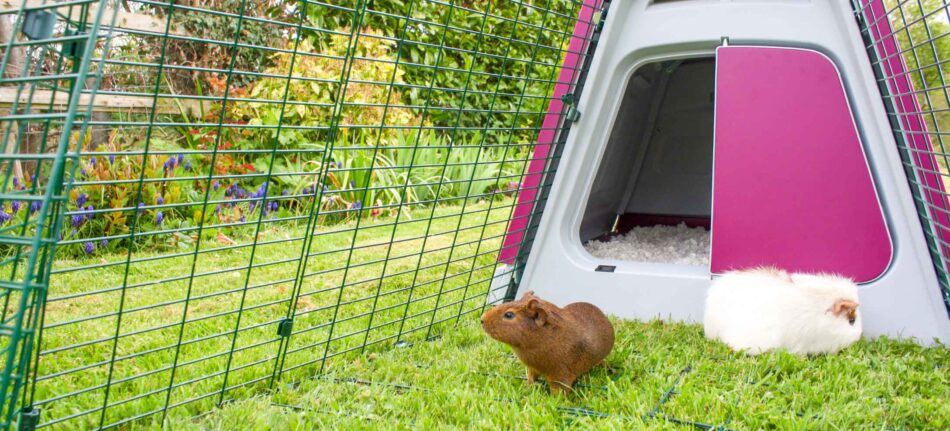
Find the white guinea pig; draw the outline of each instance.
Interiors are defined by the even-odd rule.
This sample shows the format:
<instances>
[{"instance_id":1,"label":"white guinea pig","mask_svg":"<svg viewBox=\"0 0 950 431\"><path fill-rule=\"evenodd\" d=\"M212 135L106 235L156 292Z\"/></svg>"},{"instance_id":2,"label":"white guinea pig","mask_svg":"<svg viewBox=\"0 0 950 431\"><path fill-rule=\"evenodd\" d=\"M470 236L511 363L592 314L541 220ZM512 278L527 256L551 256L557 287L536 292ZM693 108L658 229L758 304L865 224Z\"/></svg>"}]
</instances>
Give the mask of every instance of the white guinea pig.
<instances>
[{"instance_id":1,"label":"white guinea pig","mask_svg":"<svg viewBox=\"0 0 950 431\"><path fill-rule=\"evenodd\" d=\"M705 306L704 327L706 338L722 340L734 350L754 355L773 349L783 349L795 354L835 353L858 340L863 332L858 308L857 285L851 280L835 275L790 273L774 268L759 268L751 270L729 272L714 280L708 292Z\"/></svg>"}]
</instances>

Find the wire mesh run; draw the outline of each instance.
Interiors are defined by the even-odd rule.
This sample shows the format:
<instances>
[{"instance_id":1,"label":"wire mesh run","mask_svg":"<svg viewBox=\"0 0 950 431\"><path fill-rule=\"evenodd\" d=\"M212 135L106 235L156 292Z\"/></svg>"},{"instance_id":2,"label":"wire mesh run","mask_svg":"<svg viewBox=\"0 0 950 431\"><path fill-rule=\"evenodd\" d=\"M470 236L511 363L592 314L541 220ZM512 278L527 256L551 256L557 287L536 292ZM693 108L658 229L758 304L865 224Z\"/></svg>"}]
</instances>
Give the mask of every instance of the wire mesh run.
<instances>
[{"instance_id":1,"label":"wire mesh run","mask_svg":"<svg viewBox=\"0 0 950 431\"><path fill-rule=\"evenodd\" d=\"M536 205L542 185L521 185L532 162L549 174L570 110L560 96L575 96L604 5L590 0L485 1L481 0L344 0L329 2L278 0L128 0L18 0L0 9L5 32L0 102L5 143L2 236L4 277L3 360L18 366L3 368L4 430L19 416L21 426L56 429L103 429L160 423L169 415L195 415L258 390L324 371L336 357L427 339L483 310L515 205ZM539 157L536 146L555 147ZM571 55L580 61L561 65Z\"/></svg>"},{"instance_id":2,"label":"wire mesh run","mask_svg":"<svg viewBox=\"0 0 950 431\"><path fill-rule=\"evenodd\" d=\"M78 88L87 84L95 88L99 76L92 64L90 35L98 32L102 14L90 11L88 2L77 1L61 5L62 19L58 19L51 6L37 2L12 6L7 2L0 6L0 44L3 48L0 79L0 131L2 138L0 210L0 270L3 274L0 289L3 307L0 323L0 383L0 429L8 429L21 413L18 407L22 395L26 395L23 385L32 361L50 274L49 270L66 201L64 179L74 168L67 155L80 144L89 119ZM31 408L22 412L21 427L28 427L37 418Z\"/></svg>"},{"instance_id":3,"label":"wire mesh run","mask_svg":"<svg viewBox=\"0 0 950 431\"><path fill-rule=\"evenodd\" d=\"M950 126L950 77L947 73L950 55L950 4L945 0L854 0L853 5L878 81L889 117L928 243L943 292L945 302L950 313L950 201L950 169L950 154L947 149L950 142L945 142Z\"/></svg>"}]
</instances>

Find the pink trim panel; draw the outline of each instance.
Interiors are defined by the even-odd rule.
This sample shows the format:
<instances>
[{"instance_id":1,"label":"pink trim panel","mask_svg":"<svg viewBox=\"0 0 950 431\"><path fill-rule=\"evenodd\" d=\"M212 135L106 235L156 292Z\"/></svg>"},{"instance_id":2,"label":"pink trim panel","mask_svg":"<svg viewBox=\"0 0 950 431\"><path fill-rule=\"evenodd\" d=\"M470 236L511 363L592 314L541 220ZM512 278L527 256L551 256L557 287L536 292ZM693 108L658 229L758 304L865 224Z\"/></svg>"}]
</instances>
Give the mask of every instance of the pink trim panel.
<instances>
[{"instance_id":1,"label":"pink trim panel","mask_svg":"<svg viewBox=\"0 0 950 431\"><path fill-rule=\"evenodd\" d=\"M533 155L526 174L521 184L517 203L513 212L498 260L505 263L512 264L518 253L533 205L538 195L538 189L551 147L556 137L564 107L560 98L572 90L576 83L591 34L592 28L591 21L595 12L600 8L603 0L586 0L580 10L567 53L559 71L556 85L534 149Z\"/></svg>"},{"instance_id":2,"label":"pink trim panel","mask_svg":"<svg viewBox=\"0 0 950 431\"><path fill-rule=\"evenodd\" d=\"M934 155L934 151L927 127L922 117L922 112L915 95L915 90L890 23L882 0L861 0L862 10L877 53L881 60L879 65L883 71L890 93L895 95L891 100L901 128L904 132L903 137L905 144L910 151L918 180L924 186L921 191L926 202L936 236L941 243L939 246L942 256L950 256L950 225L948 196L939 174L940 170Z\"/></svg>"},{"instance_id":3,"label":"pink trim panel","mask_svg":"<svg viewBox=\"0 0 950 431\"><path fill-rule=\"evenodd\" d=\"M872 281L886 270L892 256L892 246L864 153L838 72L830 59L815 51L796 49L749 47L726 47L717 50L717 72L711 269L713 273L762 265L772 265L795 271L832 272L851 277L860 282Z\"/></svg>"}]
</instances>

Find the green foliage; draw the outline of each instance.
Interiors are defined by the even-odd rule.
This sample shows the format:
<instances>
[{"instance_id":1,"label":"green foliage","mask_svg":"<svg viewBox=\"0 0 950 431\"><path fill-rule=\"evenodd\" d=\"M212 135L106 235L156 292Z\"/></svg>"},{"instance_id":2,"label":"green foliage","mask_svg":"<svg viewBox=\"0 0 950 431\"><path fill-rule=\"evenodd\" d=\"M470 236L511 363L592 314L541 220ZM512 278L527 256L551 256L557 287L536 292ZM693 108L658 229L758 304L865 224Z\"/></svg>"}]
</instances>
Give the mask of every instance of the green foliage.
<instances>
[{"instance_id":1,"label":"green foliage","mask_svg":"<svg viewBox=\"0 0 950 431\"><path fill-rule=\"evenodd\" d=\"M452 145L432 131L422 134L393 134L396 145L385 147L342 147L326 165L295 155L279 155L271 168L271 181L265 184L260 173L267 172L270 155L259 157L251 163L237 162L227 154L216 155L215 174L221 176L239 176L232 180L213 180L209 191L205 174L210 167L211 154L184 155L184 149L174 143L155 138L151 143L159 155L149 155L143 168L140 156L115 156L107 146L83 159L76 179L86 184L73 188L68 205L63 250L68 255L94 254L126 248L134 225L135 235L134 249L169 249L190 247L197 238L196 228L204 217L206 238L217 238L219 233L239 240L250 233L257 218L275 219L309 214L314 197L320 192L321 223L331 223L352 219L362 212L373 218L398 212L405 204L455 204L470 197L481 200L513 194L518 186L517 180L524 167L525 151L474 145L482 139L479 134L472 135L471 143L461 142ZM185 144L203 148L214 133L193 130ZM6 212L11 217L27 217L26 204L19 204L15 211Z\"/></svg>"},{"instance_id":2,"label":"green foliage","mask_svg":"<svg viewBox=\"0 0 950 431\"><path fill-rule=\"evenodd\" d=\"M286 37L286 27L257 20L241 20L239 30L238 19L232 15L240 13L245 16L282 22L295 23L293 9L286 0L266 0L254 1L232 0L183 0L175 3L186 7L173 9L171 20L172 25L185 31L195 38L181 39L143 36L133 39L137 42L125 48L146 56L156 56L164 50L165 54L161 61L166 64L202 68L228 69L233 57L234 71L258 71L267 66L272 52L262 49L243 49L233 50L231 44L235 41L248 45L271 48L278 48ZM167 69L164 73L170 76L172 86L176 92L190 92L200 80L201 74L189 70ZM157 4L141 4L134 2L142 7L144 12L152 14L161 19L167 19L168 9ZM239 86L250 82L255 78L244 74L234 74L232 82ZM224 12L216 15L199 10L203 9ZM209 39L220 43L206 43Z\"/></svg>"},{"instance_id":3,"label":"green foliage","mask_svg":"<svg viewBox=\"0 0 950 431\"><path fill-rule=\"evenodd\" d=\"M138 235L156 230L178 227L189 227L187 208L173 205L179 203L200 200L200 193L193 182L176 180L176 177L193 175L192 162L181 156L181 164L176 155L167 156L149 155L143 165L141 158L126 156L119 157L93 153L90 157L84 159L78 169L78 181L93 183L72 189L66 211L63 239L71 242L60 249L67 254L89 254L119 249L127 244L127 240L109 241L103 237L126 236L131 232L134 220ZM168 239L144 234L137 243L144 246L162 247ZM136 182L142 176L148 180L140 187ZM82 239L95 239L88 242Z\"/></svg>"},{"instance_id":4,"label":"green foliage","mask_svg":"<svg viewBox=\"0 0 950 431\"><path fill-rule=\"evenodd\" d=\"M929 137L933 144L941 148L947 147L944 132L950 129L950 99L946 90L950 83L950 28L945 1L937 0L903 1L898 4L893 0L885 0L885 6L889 12L889 17L907 73L914 86L914 93L923 115L920 116L931 133ZM935 157L946 187L950 187L950 178L948 174L947 157Z\"/></svg>"},{"instance_id":5,"label":"green foliage","mask_svg":"<svg viewBox=\"0 0 950 431\"><path fill-rule=\"evenodd\" d=\"M536 140L536 131L531 129L540 125L540 116L532 114L543 112L547 105L546 97L553 91L553 83L572 29L565 25L577 14L579 3L574 1L542 0L533 2L474 0L456 2L454 7L436 2L417 0L346 0L334 3L335 7L312 7L307 9L309 20L315 27L347 33L358 18L353 10L367 3L361 23L363 27L375 29L387 37L401 39L397 54L405 73L403 79L412 89L401 93L403 103L408 106L429 106L423 117L435 127L486 128L514 128L518 130L512 137L514 142L524 143ZM334 37L310 32L308 36L321 40ZM414 18L407 24L407 20L395 18L409 14ZM467 111L460 115L456 110L461 106ZM442 89L457 89L463 91L446 91Z\"/></svg>"},{"instance_id":6,"label":"green foliage","mask_svg":"<svg viewBox=\"0 0 950 431\"><path fill-rule=\"evenodd\" d=\"M285 75L293 68L293 79L272 77L259 78L243 95L256 101L242 101L233 103L228 113L231 118L248 118L250 126L270 126L256 133L250 133L245 148L271 148L275 138L280 148L299 148L334 139L338 141L388 145L395 143L399 129L382 126L420 126L419 116L407 108L398 106L400 97L398 90L384 84L401 85L404 71L396 67L392 51L394 43L385 39L366 37L358 40L352 55L373 60L356 60L349 67L348 81L344 95L341 84L347 64L348 35L333 35L316 47L309 38L304 40L296 47L296 53L278 53L271 58L273 65L265 70L266 74ZM291 40L286 49L294 51L295 43ZM332 136L330 127L339 127L339 132ZM302 127L283 127L278 130L277 125Z\"/></svg>"},{"instance_id":7,"label":"green foliage","mask_svg":"<svg viewBox=\"0 0 950 431\"><path fill-rule=\"evenodd\" d=\"M94 253L126 247L135 222L135 247L163 248L187 246L197 239L196 226L205 221L204 235L222 234L241 239L259 217L303 217L310 214L314 199L319 196L320 223L335 223L366 213L373 217L395 213L408 204L458 203L467 198L485 199L516 190L539 125L568 36L567 32L577 3L551 0L529 3L473 0L451 5L421 0L346 0L329 6L280 0L246 3L239 0L212 0L208 2L183 1L170 22L193 37L162 40L151 36L133 36L118 46L118 52L128 61L163 62L172 67L163 70L161 92L185 93L212 100L197 113L172 116L174 126L155 130L148 139L150 156L121 156L112 164L102 154L96 167L84 158L79 180L88 183L74 189L68 216L71 225L64 235L66 254L79 255L90 252L85 240L93 240ZM141 132L116 130L97 151L116 153L146 147ZM127 66L117 67L109 85L115 91L154 87L148 77ZM242 20L240 43L257 48L232 50L226 42L237 37L237 11L255 20ZM138 5L139 10L166 19L169 9L153 5ZM228 75L200 69L229 69L233 56L234 71L264 73L259 77L244 73ZM291 25L301 19L309 29L299 35ZM178 160L178 153L187 154L188 172ZM207 175L218 177L212 191ZM233 100L221 104L225 92Z\"/></svg>"},{"instance_id":8,"label":"green foliage","mask_svg":"<svg viewBox=\"0 0 950 431\"><path fill-rule=\"evenodd\" d=\"M897 5L894 0L887 0L887 10L894 10L889 14L892 27L900 30L895 32L903 56L916 89L942 88L950 84L950 76L947 72L949 65L944 63L950 60L950 38L946 37L950 30L950 24L946 20L945 3L941 0L904 1ZM934 97L941 100L933 100L928 94L922 94L919 98L925 107L930 107L935 104L946 107L946 98L942 96Z\"/></svg>"}]
</instances>

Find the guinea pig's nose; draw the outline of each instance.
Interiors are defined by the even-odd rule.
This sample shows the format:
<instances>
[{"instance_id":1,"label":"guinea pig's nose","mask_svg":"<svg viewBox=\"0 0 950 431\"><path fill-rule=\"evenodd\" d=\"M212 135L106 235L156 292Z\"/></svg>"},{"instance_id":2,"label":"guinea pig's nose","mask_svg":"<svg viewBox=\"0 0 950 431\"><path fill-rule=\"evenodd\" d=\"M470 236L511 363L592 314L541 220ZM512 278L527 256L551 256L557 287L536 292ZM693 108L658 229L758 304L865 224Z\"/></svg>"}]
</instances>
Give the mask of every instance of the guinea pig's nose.
<instances>
[{"instance_id":1,"label":"guinea pig's nose","mask_svg":"<svg viewBox=\"0 0 950 431\"><path fill-rule=\"evenodd\" d=\"M484 319L480 319L480 322L483 326L484 324Z\"/></svg>"}]
</instances>

